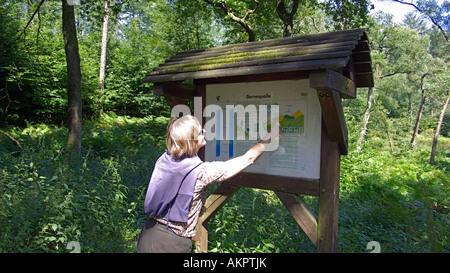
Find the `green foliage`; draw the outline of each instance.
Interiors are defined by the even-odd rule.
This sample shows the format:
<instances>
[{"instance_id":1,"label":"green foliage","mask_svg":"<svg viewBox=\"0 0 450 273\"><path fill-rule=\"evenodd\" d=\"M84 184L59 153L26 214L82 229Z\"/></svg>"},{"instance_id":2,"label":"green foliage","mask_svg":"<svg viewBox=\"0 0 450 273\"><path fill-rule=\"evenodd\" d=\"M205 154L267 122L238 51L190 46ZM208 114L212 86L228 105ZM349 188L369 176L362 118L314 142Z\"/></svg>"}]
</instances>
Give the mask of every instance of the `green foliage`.
<instances>
[{"instance_id":1,"label":"green foliage","mask_svg":"<svg viewBox=\"0 0 450 273\"><path fill-rule=\"evenodd\" d=\"M64 162L64 148L66 129L44 125L31 125L24 129L9 129L8 133L22 142L25 151L21 152L8 137L0 135L0 223L2 227L0 252L70 252L66 248L68 241L79 241L82 252L133 252L141 226L145 218L143 203L148 181L155 162L164 149L166 118L132 118L109 113L97 122L87 122L84 127L83 146L83 155L79 163L68 164ZM368 252L365 248L368 242L374 240L380 243L382 252L450 252L448 230L450 206L448 181L450 164L448 150L450 139L441 137L438 150L437 165L427 164L432 130L419 135L415 151L409 148L404 133L400 131L396 137L394 153L390 151L385 137L374 132L369 135L360 152L353 151L357 130L350 130L350 154L341 158L341 175L338 252ZM214 252L314 252L315 248L273 192L246 188L242 188L231 198L209 223L209 251ZM305 196L306 201L317 214L317 198ZM359 122L348 122L353 127Z\"/></svg>"},{"instance_id":2,"label":"green foliage","mask_svg":"<svg viewBox=\"0 0 450 273\"><path fill-rule=\"evenodd\" d=\"M450 143L450 139L444 138L441 161L437 166L432 166L427 163L431 138L420 138L416 151L407 146L397 147L395 153L391 153L387 147L378 147L379 138L370 138L359 153L351 149L348 156L341 157L341 168L339 214L338 252L369 252L366 248L368 241L379 241L382 252L450 252L450 234L448 230L450 206L450 193L448 185L449 178L450 158L445 150ZM274 194L267 191L244 188L231 198L209 223L209 252L315 252L314 246ZM318 203L317 198L304 196L306 200L317 215ZM387 142L386 138L381 137L382 142Z\"/></svg>"},{"instance_id":3,"label":"green foliage","mask_svg":"<svg viewBox=\"0 0 450 273\"><path fill-rule=\"evenodd\" d=\"M360 153L353 153L349 156L342 158L341 178L340 213L340 239L339 246L342 252L365 252L365 243L374 240L380 243L383 252L424 252L449 251L448 245L449 235L448 231L445 227L450 220L448 213L449 206L448 175L448 158L444 159L446 167L435 167L428 165L426 158L429 156L429 152L408 150L408 146L394 154L387 151L383 152L366 145ZM423 189L432 189L433 194L424 194ZM434 224L434 228L430 228L430 224ZM441 207L446 209L440 211ZM436 203L431 202L432 198ZM434 248L439 245L439 249Z\"/></svg>"},{"instance_id":4,"label":"green foliage","mask_svg":"<svg viewBox=\"0 0 450 273\"><path fill-rule=\"evenodd\" d=\"M143 200L154 162L164 149L164 135L170 109L162 97L154 96L152 85L140 83L146 74L177 52L245 41L249 39L243 28L201 0L188 1L142 0L130 1L112 0L108 36L105 92L101 94L98 81L103 11L103 1L83 0L75 7L81 60L83 105L83 148L81 160L69 164L65 162L67 98L66 91L67 80L61 21L61 1L46 1L32 23L24 30L39 1L0 1L0 128L22 143L23 152L7 136L0 135L0 252L70 252L66 248L69 241L79 241L82 252L133 252L144 219ZM357 99L346 100L344 110L349 132L349 156L342 157L338 252L366 252L366 244L373 240L380 242L382 252L449 252L449 216L450 122L447 110L438 144L438 153L435 166L427 164L431 142L445 93L450 83L449 69L450 45L437 28L425 23L426 17L410 14L404 24L393 23L392 16L381 14L368 17L369 1L302 1L294 21L293 35L366 26L369 38L375 80L374 97L368 130L359 152L355 149L366 105L366 90L359 90ZM209 244L211 252L314 252L315 248L273 192L243 188L209 222ZM248 17L247 22L254 28L257 40L282 37L282 24L277 14L275 1L261 1L258 13ZM414 1L447 30L448 26L448 1ZM409 147L411 132L421 97L421 88L426 90L426 100L415 150ZM254 8L254 1L230 1L234 15L242 18L247 11ZM317 212L317 198L304 197L311 207ZM293 2L285 0L288 10ZM105 113L99 118L100 108Z\"/></svg>"},{"instance_id":5,"label":"green foliage","mask_svg":"<svg viewBox=\"0 0 450 273\"><path fill-rule=\"evenodd\" d=\"M0 252L67 252L66 247L69 241L79 241L82 252L127 252L134 251L136 239L141 224L143 200L154 163L163 151L164 143L164 134L168 119L150 117L142 119L106 115L99 123L89 123L85 125L84 146L83 156L79 164L67 164L64 160L64 143L66 130L43 125L27 127L24 131L14 130L10 133L22 141L25 151L20 153L7 137L0 136L1 149L0 174L0 224L2 228Z\"/></svg>"},{"instance_id":6,"label":"green foliage","mask_svg":"<svg viewBox=\"0 0 450 273\"><path fill-rule=\"evenodd\" d=\"M65 112L67 92L65 86L66 74L64 48L62 35L55 37L54 29L42 27L41 23L33 22L25 32L17 27L23 23L16 16L28 17L26 11L20 8L21 3L16 3L2 6L2 20L6 29L5 34L9 35L2 47L2 66L0 71L1 95L0 105L2 109L0 113L0 118L4 121L14 124L24 125L22 117L33 116L35 121L60 123ZM50 10L41 14L48 22L52 22L55 28L61 28L60 17ZM48 3L49 6L54 7L56 3ZM24 32L18 41L20 32Z\"/></svg>"},{"instance_id":7,"label":"green foliage","mask_svg":"<svg viewBox=\"0 0 450 273\"><path fill-rule=\"evenodd\" d=\"M368 21L368 15L369 9L373 8L369 1L365 0L356 0L352 1L348 0L331 0L320 3L328 15L332 18L330 24L333 24L336 29L340 30L347 29L358 28L365 25Z\"/></svg>"}]
</instances>

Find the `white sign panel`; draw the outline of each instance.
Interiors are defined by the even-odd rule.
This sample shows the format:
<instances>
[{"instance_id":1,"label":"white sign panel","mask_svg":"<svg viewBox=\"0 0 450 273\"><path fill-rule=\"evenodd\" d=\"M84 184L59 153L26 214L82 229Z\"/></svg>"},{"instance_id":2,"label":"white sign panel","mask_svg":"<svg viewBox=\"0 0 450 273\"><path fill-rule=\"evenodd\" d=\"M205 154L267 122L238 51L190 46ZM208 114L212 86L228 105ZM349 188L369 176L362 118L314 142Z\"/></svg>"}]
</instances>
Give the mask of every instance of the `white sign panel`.
<instances>
[{"instance_id":1,"label":"white sign panel","mask_svg":"<svg viewBox=\"0 0 450 273\"><path fill-rule=\"evenodd\" d=\"M224 161L234 157L242 155L262 137L259 133L259 126L267 126L267 124L260 124L260 119L254 115L266 114L266 120L271 120L271 106L278 105L281 134L278 149L272 152L266 152L251 166L244 171L248 172L293 177L316 179L320 177L321 110L316 90L309 87L309 80L303 80L258 82L221 84L206 85L206 105L218 105L216 112L206 118L206 123L211 119L216 119L217 129L214 129L214 135L207 137L207 143L205 149L205 161ZM246 109L245 122L236 118L237 114L235 111L242 108ZM239 140L244 134L246 140ZM259 107L264 104L268 107ZM238 105L244 106L239 109Z\"/></svg>"}]
</instances>

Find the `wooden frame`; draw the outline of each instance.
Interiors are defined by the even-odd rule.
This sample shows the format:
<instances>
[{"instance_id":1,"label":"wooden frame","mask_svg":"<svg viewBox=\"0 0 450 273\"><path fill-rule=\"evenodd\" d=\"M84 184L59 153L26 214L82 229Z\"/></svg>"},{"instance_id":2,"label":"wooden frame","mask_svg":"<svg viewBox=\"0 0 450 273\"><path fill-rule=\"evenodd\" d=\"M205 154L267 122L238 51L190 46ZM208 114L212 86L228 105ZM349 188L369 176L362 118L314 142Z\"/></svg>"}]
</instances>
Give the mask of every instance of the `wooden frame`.
<instances>
[{"instance_id":1,"label":"wooden frame","mask_svg":"<svg viewBox=\"0 0 450 273\"><path fill-rule=\"evenodd\" d=\"M341 99L352 99L356 97L356 89L360 87L370 87L374 85L368 37L364 29L356 29L326 33L312 34L295 37L276 39L181 52L173 56L164 63L149 72L142 82L154 82L154 94L164 96L171 107L180 104L187 104L187 98L202 97L202 109L194 109L194 114L204 124L205 120L199 111L206 107L206 85L213 84L291 80L309 79L310 87L316 90L322 112L322 120L320 146L320 179L307 179L299 177L283 177L263 174L241 173L229 181L222 183L205 202L206 211L200 217L195 238L199 251L206 252L208 245L208 222L227 200L235 194L240 187L248 187L273 190L296 221L316 247L318 252L335 252L337 248L340 163L340 156L348 154L348 134L342 106ZM318 216L312 211L298 194L317 196L319 200ZM194 80L194 85L184 85L183 80ZM205 160L205 149L200 149L199 156Z\"/></svg>"},{"instance_id":2,"label":"wooden frame","mask_svg":"<svg viewBox=\"0 0 450 273\"><path fill-rule=\"evenodd\" d=\"M356 89L354 81L333 70L328 69L312 71L308 73L273 73L268 76L262 75L214 79L195 81L195 86L187 86L180 83L161 83L155 84L155 93L165 96L170 106L174 106L179 103L186 104L186 98L197 96L202 96L202 110L206 105L206 84L213 83L223 83L249 81L264 81L286 79L310 79L310 87L316 89L322 110L322 122L320 168L320 179L292 178L250 173L241 173L229 181L223 182L207 200L204 205L206 210L199 219L196 236L192 239L196 242L197 249L201 252L206 252L208 245L208 222L221 207L242 187L249 187L269 190L273 190L284 205L315 246L318 252L336 252L337 248L338 218L340 159L341 154L347 154L348 146L347 130L341 103L341 96L352 98L356 96ZM318 196L319 200L319 206L318 217L306 204L299 194ZM204 149L198 153L204 160Z\"/></svg>"}]
</instances>

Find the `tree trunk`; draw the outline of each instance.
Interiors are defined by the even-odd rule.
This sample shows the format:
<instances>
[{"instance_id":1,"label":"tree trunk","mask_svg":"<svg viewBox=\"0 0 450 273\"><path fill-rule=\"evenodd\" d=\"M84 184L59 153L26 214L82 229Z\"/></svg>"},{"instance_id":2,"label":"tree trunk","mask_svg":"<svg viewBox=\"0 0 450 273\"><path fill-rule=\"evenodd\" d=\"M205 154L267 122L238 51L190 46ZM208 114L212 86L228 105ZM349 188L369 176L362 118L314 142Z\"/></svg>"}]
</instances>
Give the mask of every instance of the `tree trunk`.
<instances>
[{"instance_id":1,"label":"tree trunk","mask_svg":"<svg viewBox=\"0 0 450 273\"><path fill-rule=\"evenodd\" d=\"M103 112L103 108L102 97L104 96L105 84L105 74L106 60L107 38L108 33L109 11L109 1L111 0L105 0L104 14L102 32L102 38L101 53L99 75L100 89L99 110L99 116L101 116Z\"/></svg>"},{"instance_id":2,"label":"tree trunk","mask_svg":"<svg viewBox=\"0 0 450 273\"><path fill-rule=\"evenodd\" d=\"M410 131L409 131L411 134L411 129L410 125L412 124L413 118L413 110L412 99L412 95L411 93L407 93L408 99L408 110L409 122L409 126L408 126Z\"/></svg>"},{"instance_id":3,"label":"tree trunk","mask_svg":"<svg viewBox=\"0 0 450 273\"><path fill-rule=\"evenodd\" d=\"M424 94L425 90L423 88L422 90L422 97L418 112L418 113L413 131L413 134L411 140L411 147L414 148L417 135L419 130L419 126L421 118L423 112L423 108L425 100L425 96Z\"/></svg>"},{"instance_id":4,"label":"tree trunk","mask_svg":"<svg viewBox=\"0 0 450 273\"><path fill-rule=\"evenodd\" d=\"M74 6L67 3L67 0L62 0L63 10L62 8L63 31L65 49L68 78L68 85L67 89L68 95L68 125L69 129L67 146L70 157L73 153L80 157L81 151L82 121L81 79L80 59L75 21L75 17Z\"/></svg>"},{"instance_id":5,"label":"tree trunk","mask_svg":"<svg viewBox=\"0 0 450 273\"><path fill-rule=\"evenodd\" d=\"M438 138L442 124L443 120L446 110L448 104L450 99L450 90L447 90L447 96L444 104L441 111L438 122L436 128L435 134L433 139L432 148L430 159L430 164L434 164L435 159L436 149Z\"/></svg>"},{"instance_id":6,"label":"tree trunk","mask_svg":"<svg viewBox=\"0 0 450 273\"><path fill-rule=\"evenodd\" d=\"M294 0L292 9L290 13L287 12L284 0L277 0L277 7L276 9L278 14L280 18L283 22L284 27L283 28L283 37L291 37L293 28L293 18L295 14L297 11L299 4L299 0Z\"/></svg>"},{"instance_id":7,"label":"tree trunk","mask_svg":"<svg viewBox=\"0 0 450 273\"><path fill-rule=\"evenodd\" d=\"M417 135L419 130L419 126L421 118L423 112L423 108L425 101L425 90L423 87L424 78L429 74L427 73L421 76L421 88L422 96L421 101L418 112L415 125L413 130L413 134L411 140L411 147L414 148Z\"/></svg>"},{"instance_id":8,"label":"tree trunk","mask_svg":"<svg viewBox=\"0 0 450 273\"><path fill-rule=\"evenodd\" d=\"M363 125L360 132L360 136L357 142L357 150L358 152L361 148L361 144L365 136L367 129L367 125L369 121L370 115L370 111L372 103L373 97L373 88L371 87L369 87L368 95L367 104L364 116Z\"/></svg>"},{"instance_id":9,"label":"tree trunk","mask_svg":"<svg viewBox=\"0 0 450 273\"><path fill-rule=\"evenodd\" d=\"M233 17L230 15L231 18L237 22L243 27L247 34L248 34L249 38L248 42L254 42L256 39L255 33L253 27L244 21L239 18L235 17ZM239 20L236 20L237 19Z\"/></svg>"}]
</instances>

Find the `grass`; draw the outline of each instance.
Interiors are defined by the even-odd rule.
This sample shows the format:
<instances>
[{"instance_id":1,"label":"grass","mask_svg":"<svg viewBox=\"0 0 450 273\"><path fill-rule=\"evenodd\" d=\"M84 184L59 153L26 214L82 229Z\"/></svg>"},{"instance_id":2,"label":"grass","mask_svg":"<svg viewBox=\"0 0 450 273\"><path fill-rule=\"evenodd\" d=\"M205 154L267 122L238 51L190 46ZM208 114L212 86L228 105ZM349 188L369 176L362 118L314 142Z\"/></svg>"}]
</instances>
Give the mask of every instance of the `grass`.
<instances>
[{"instance_id":1,"label":"grass","mask_svg":"<svg viewBox=\"0 0 450 273\"><path fill-rule=\"evenodd\" d=\"M70 241L80 242L81 252L134 252L138 235L144 220L143 203L146 189L155 161L164 150L164 133L168 119L151 117L143 118L130 118L107 114L100 121L83 123L83 149L81 161L72 165L64 163L64 151L67 129L45 125L30 125L25 128L2 128L24 145L24 153L8 138L0 134L0 225L2 229L0 236L0 252L70 252L66 247ZM341 158L338 252L370 252L366 248L368 241L380 242L381 252L450 252L449 240L450 204L449 195L450 139L440 136L435 166L428 163L432 136L431 130L420 134L415 149L410 149L407 136L397 136L394 140L394 152L390 151L386 140L374 133L368 135L361 151L357 153L353 147L356 136L351 134L349 155ZM242 188L231 198L209 223L209 252L314 252L315 248L273 192L255 189ZM317 215L317 198L305 196L306 200Z\"/></svg>"}]
</instances>

